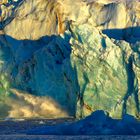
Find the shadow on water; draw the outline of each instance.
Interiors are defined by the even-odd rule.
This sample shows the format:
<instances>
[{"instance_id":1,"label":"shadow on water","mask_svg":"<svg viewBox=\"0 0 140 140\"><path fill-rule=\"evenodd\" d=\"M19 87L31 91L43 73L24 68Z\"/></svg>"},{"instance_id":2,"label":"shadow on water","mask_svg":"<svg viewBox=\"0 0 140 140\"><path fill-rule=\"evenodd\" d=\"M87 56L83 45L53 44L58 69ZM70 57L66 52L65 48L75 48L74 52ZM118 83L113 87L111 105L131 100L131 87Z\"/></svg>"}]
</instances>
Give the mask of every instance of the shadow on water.
<instances>
[{"instance_id":1,"label":"shadow on water","mask_svg":"<svg viewBox=\"0 0 140 140\"><path fill-rule=\"evenodd\" d=\"M115 29L106 29L102 30L102 33L105 34L110 38L112 38L118 40L124 40L130 43L137 43L135 42L140 41L140 27L128 27L130 28Z\"/></svg>"}]
</instances>

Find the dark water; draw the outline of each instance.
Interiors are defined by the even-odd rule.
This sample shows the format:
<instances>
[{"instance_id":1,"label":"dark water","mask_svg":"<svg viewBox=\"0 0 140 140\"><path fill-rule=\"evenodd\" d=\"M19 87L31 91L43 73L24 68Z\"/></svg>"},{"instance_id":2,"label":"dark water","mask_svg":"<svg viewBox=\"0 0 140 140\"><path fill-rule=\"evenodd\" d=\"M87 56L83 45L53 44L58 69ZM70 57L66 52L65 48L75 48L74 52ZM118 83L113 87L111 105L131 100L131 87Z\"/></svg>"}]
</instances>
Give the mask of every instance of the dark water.
<instances>
[{"instance_id":1,"label":"dark water","mask_svg":"<svg viewBox=\"0 0 140 140\"><path fill-rule=\"evenodd\" d=\"M48 125L49 126L57 124L65 123L67 124L75 121L75 119L71 118L67 118L63 119L64 118L60 119L36 119L20 120L1 120L0 123L0 135L8 135L25 134L24 131L28 131L29 130L34 129L40 126L44 126Z\"/></svg>"},{"instance_id":2,"label":"dark water","mask_svg":"<svg viewBox=\"0 0 140 140\"><path fill-rule=\"evenodd\" d=\"M75 119L71 118L67 118L63 119L37 119L19 120L0 120L0 140L140 140L140 136L139 135L135 136L123 135L26 135L25 131L29 130L34 129L41 126L46 126L46 125L50 126L58 124L62 124L63 123L68 124L73 122L76 121Z\"/></svg>"},{"instance_id":3,"label":"dark water","mask_svg":"<svg viewBox=\"0 0 140 140\"><path fill-rule=\"evenodd\" d=\"M104 136L106 135L102 136L97 136L99 135L95 136L60 136L50 135L52 136L48 135L50 136L46 135L28 135L30 136L22 135L14 135L10 136L4 135L0 137L0 140L140 140L140 136Z\"/></svg>"}]
</instances>

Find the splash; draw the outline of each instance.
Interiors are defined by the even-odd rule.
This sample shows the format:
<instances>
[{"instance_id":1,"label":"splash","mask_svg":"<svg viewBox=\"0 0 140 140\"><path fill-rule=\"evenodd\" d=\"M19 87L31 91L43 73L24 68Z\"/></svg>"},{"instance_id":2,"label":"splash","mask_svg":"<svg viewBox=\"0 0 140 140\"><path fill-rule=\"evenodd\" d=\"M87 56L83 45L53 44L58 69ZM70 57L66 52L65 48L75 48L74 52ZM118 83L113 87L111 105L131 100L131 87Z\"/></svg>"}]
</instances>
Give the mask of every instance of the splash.
<instances>
[{"instance_id":1,"label":"splash","mask_svg":"<svg viewBox=\"0 0 140 140\"><path fill-rule=\"evenodd\" d=\"M1 118L7 117L14 118L59 118L68 117L68 115L66 111L57 104L54 100L49 97L43 97L35 96L25 92L17 90L18 89L11 89L11 93L12 92L9 96L7 96L1 100L0 101L0 109L4 108L3 112L1 109L1 114L0 115L2 114Z\"/></svg>"}]
</instances>

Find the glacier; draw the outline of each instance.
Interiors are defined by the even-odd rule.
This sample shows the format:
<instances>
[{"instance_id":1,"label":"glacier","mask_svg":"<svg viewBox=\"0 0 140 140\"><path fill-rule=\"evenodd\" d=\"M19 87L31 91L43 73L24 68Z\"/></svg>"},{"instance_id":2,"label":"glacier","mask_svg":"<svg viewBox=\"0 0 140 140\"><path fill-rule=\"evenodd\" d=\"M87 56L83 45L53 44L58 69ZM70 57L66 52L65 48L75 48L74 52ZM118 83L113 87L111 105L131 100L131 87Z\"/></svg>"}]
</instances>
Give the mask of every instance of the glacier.
<instances>
[{"instance_id":1,"label":"glacier","mask_svg":"<svg viewBox=\"0 0 140 140\"><path fill-rule=\"evenodd\" d=\"M97 110L103 110L109 113L109 116L118 119L122 118L124 114L130 114L139 120L140 104L139 106L140 80L140 28L139 30L140 19L139 12L140 2L136 0L132 1L100 1L64 0L29 0L27 1L19 1L6 4L1 4L0 27L0 118L57 118L70 117L83 118L91 114Z\"/></svg>"}]
</instances>

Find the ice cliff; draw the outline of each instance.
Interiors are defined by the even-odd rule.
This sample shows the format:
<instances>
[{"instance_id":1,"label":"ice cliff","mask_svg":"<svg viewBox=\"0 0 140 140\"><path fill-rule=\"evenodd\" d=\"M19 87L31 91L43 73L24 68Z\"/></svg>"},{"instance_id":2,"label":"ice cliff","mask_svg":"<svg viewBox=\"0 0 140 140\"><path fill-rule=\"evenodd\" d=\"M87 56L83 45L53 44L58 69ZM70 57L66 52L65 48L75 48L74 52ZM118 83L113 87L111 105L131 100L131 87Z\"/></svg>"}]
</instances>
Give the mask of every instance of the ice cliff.
<instances>
[{"instance_id":1,"label":"ice cliff","mask_svg":"<svg viewBox=\"0 0 140 140\"><path fill-rule=\"evenodd\" d=\"M70 116L83 117L88 115L97 110L103 110L109 113L109 117L120 118L125 114L130 114L139 119L140 104L139 106L140 98L140 42L140 2L137 0L132 1L102 0L40 0L22 0L17 1L1 2L0 21L0 118L9 117L19 118L26 117L66 117Z\"/></svg>"}]
</instances>

